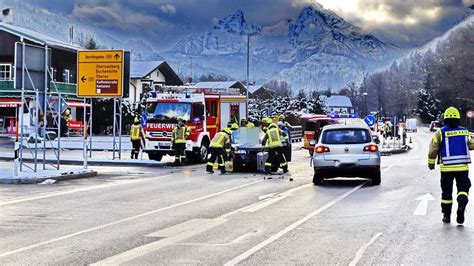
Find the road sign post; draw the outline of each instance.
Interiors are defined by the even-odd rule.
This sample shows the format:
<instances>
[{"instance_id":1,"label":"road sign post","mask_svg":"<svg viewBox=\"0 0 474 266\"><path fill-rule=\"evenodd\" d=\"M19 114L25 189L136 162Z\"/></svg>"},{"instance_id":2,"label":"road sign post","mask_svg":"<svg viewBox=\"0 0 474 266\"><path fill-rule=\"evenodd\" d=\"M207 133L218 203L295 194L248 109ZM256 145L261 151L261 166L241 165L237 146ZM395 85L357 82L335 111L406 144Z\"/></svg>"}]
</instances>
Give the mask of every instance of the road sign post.
<instances>
[{"instance_id":1,"label":"road sign post","mask_svg":"<svg viewBox=\"0 0 474 266\"><path fill-rule=\"evenodd\" d=\"M474 110L470 110L466 112L466 116L469 120L469 130L472 130L472 121L474 118Z\"/></svg>"},{"instance_id":2,"label":"road sign post","mask_svg":"<svg viewBox=\"0 0 474 266\"><path fill-rule=\"evenodd\" d=\"M78 70L77 81L78 86L77 97L91 97L91 109L92 107L92 98L96 97L101 98L114 98L113 147L113 159L115 159L116 143L117 132L119 139L119 145L118 149L119 159L121 158L121 131L122 115L121 100L124 94L124 90L128 92L129 81L130 53L119 50L92 50L88 51L79 51L77 59ZM90 150L92 146L92 109L90 115L90 145ZM117 122L116 110L120 112ZM117 102L121 105L117 108Z\"/></svg>"}]
</instances>

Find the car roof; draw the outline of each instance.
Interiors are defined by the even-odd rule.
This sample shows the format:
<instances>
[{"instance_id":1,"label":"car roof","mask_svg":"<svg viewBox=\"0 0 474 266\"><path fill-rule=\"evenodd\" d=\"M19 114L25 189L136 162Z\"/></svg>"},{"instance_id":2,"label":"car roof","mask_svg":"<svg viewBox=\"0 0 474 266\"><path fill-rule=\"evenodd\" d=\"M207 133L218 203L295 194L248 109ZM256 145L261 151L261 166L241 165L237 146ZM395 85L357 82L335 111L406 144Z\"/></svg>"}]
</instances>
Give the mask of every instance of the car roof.
<instances>
[{"instance_id":1,"label":"car roof","mask_svg":"<svg viewBox=\"0 0 474 266\"><path fill-rule=\"evenodd\" d=\"M336 124L332 125L328 125L324 127L323 126L323 131L334 129L361 129L370 130L370 128L366 125L359 125L353 124L349 125L339 124Z\"/></svg>"}]
</instances>

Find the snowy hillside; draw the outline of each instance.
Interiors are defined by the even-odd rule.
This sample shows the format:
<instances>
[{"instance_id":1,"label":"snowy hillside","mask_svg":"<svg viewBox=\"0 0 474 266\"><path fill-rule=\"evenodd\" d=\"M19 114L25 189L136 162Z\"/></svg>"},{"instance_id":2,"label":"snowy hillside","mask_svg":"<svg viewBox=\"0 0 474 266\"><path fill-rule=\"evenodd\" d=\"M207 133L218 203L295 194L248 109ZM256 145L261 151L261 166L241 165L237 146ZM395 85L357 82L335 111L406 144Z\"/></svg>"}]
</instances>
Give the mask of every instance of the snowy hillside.
<instances>
[{"instance_id":1,"label":"snowy hillside","mask_svg":"<svg viewBox=\"0 0 474 266\"><path fill-rule=\"evenodd\" d=\"M244 79L246 65L245 61L247 40L246 34L250 32L258 32L257 36L251 37L251 80L265 80L276 79L288 81L294 89L305 88L309 89L307 81L317 84L317 88L324 89L329 87L338 89L350 82L356 82L361 80L364 72L372 71L399 57L403 51L391 45L386 44L369 34L345 21L334 13L323 9L320 5L304 8L295 20L280 21L274 25L264 26L257 26L247 22L242 11L238 10L232 14L220 20L215 27L206 32L189 36L177 42L175 46L163 54L166 59L179 65L181 60L192 57L203 66L212 66L217 69L219 74L224 74L239 79ZM206 72L203 68L193 66L195 78ZM206 63L206 58L210 56L214 58Z\"/></svg>"},{"instance_id":2,"label":"snowy hillside","mask_svg":"<svg viewBox=\"0 0 474 266\"><path fill-rule=\"evenodd\" d=\"M100 48L106 48L123 49L132 51L133 60L161 60L162 58L147 41L139 38L130 38L126 36L118 36L114 33L109 32L95 28L73 20L61 14L52 13L45 9L30 5L21 0L10 0L2 2L4 7L8 7L12 9L12 24L23 27L42 32L64 41L69 41L69 27L74 26L74 43L80 45L85 43L92 37Z\"/></svg>"}]
</instances>

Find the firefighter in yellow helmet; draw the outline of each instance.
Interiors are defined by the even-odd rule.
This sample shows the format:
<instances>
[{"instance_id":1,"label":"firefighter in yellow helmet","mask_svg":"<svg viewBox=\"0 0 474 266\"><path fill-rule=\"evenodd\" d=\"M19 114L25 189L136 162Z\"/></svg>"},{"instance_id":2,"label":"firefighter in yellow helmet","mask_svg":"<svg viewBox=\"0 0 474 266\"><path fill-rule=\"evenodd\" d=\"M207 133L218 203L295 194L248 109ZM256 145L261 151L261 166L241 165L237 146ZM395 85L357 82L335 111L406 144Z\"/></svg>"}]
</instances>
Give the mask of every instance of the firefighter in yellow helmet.
<instances>
[{"instance_id":1,"label":"firefighter in yellow helmet","mask_svg":"<svg viewBox=\"0 0 474 266\"><path fill-rule=\"evenodd\" d=\"M443 223L450 223L450 219L453 202L452 192L453 190L453 181L456 180L457 192L457 201L458 205L456 221L460 224L464 223L464 214L466 206L468 202L469 189L471 185L468 172L469 168L468 165L471 161L469 150L474 150L474 140L471 138L467 129L460 126L460 113L455 107L448 107L444 114L444 126L435 133L431 140L428 156L428 166L430 170L434 170L437 158L440 166L441 176L441 187L442 191L441 202L441 207L443 215Z\"/></svg>"},{"instance_id":2,"label":"firefighter in yellow helmet","mask_svg":"<svg viewBox=\"0 0 474 266\"><path fill-rule=\"evenodd\" d=\"M269 125L273 123L273 120L270 118L266 117L262 119L261 123L261 127L262 131L266 132Z\"/></svg>"},{"instance_id":3,"label":"firefighter in yellow helmet","mask_svg":"<svg viewBox=\"0 0 474 266\"><path fill-rule=\"evenodd\" d=\"M242 118L241 120L241 124L240 126L244 128L251 128L255 127L255 124L245 118Z\"/></svg>"},{"instance_id":4,"label":"firefighter in yellow helmet","mask_svg":"<svg viewBox=\"0 0 474 266\"><path fill-rule=\"evenodd\" d=\"M179 117L177 126L173 129L172 139L171 140L173 144L173 148L175 153L175 164L177 165L182 164L180 165L184 164L186 158L185 151L186 145L186 141L187 137L191 134L188 128L185 124L185 119L181 117Z\"/></svg>"},{"instance_id":5,"label":"firefighter in yellow helmet","mask_svg":"<svg viewBox=\"0 0 474 266\"><path fill-rule=\"evenodd\" d=\"M138 159L139 151L140 153L141 143L141 139L142 133L141 135L142 128L139 122L139 118L135 116L133 124L131 127L130 132L130 138L132 143L131 158L132 159Z\"/></svg>"},{"instance_id":6,"label":"firefighter in yellow helmet","mask_svg":"<svg viewBox=\"0 0 474 266\"><path fill-rule=\"evenodd\" d=\"M232 133L231 128L225 128L220 132L216 133L210 144L210 148L209 150L210 156L207 163L206 171L210 173L214 173L213 169L214 165L217 161L218 166L222 174L226 173L225 166L225 158L227 158L227 153L226 149L228 149L230 145L230 137Z\"/></svg>"},{"instance_id":7,"label":"firefighter in yellow helmet","mask_svg":"<svg viewBox=\"0 0 474 266\"><path fill-rule=\"evenodd\" d=\"M278 128L276 124L272 123L272 120L269 118L262 121L264 125L267 129L264 137L262 141L262 145L264 146L268 143L268 159L265 163L265 174L271 174L272 170L277 171L281 167L284 173L288 173L288 164L284 154L283 144L281 139L282 135L287 142L288 140L287 134L282 130Z\"/></svg>"}]
</instances>

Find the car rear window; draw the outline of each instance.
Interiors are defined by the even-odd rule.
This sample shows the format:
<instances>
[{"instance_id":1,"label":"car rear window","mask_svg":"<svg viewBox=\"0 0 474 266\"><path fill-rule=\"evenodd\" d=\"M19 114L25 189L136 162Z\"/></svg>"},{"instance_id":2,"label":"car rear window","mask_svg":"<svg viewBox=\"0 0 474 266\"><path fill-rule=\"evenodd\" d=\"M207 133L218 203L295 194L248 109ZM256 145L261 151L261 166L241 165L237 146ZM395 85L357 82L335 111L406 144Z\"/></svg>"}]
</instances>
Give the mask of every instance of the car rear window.
<instances>
[{"instance_id":1,"label":"car rear window","mask_svg":"<svg viewBox=\"0 0 474 266\"><path fill-rule=\"evenodd\" d=\"M324 144L358 144L367 143L371 142L371 135L369 131L364 129L349 129L346 128L342 129L333 129L324 131L321 141Z\"/></svg>"}]
</instances>

